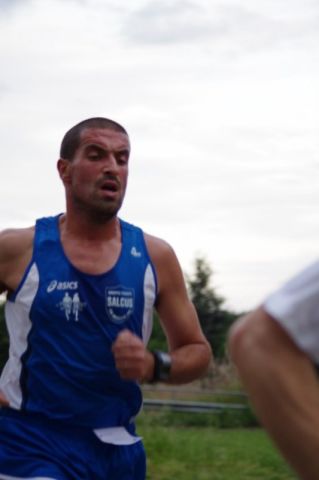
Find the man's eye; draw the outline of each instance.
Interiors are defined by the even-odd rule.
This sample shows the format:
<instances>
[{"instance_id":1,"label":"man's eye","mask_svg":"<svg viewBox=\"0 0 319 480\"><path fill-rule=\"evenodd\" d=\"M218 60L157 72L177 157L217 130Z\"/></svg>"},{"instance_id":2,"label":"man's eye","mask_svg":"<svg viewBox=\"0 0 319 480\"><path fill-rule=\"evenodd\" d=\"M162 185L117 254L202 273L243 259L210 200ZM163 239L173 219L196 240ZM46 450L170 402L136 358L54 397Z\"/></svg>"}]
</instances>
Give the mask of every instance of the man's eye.
<instances>
[{"instance_id":1,"label":"man's eye","mask_svg":"<svg viewBox=\"0 0 319 480\"><path fill-rule=\"evenodd\" d=\"M124 165L128 163L128 155L125 153L121 153L117 155L117 162L122 165Z\"/></svg>"},{"instance_id":2,"label":"man's eye","mask_svg":"<svg viewBox=\"0 0 319 480\"><path fill-rule=\"evenodd\" d=\"M96 152L93 152L89 154L88 157L90 160L94 161L100 159L101 155L100 154Z\"/></svg>"}]
</instances>

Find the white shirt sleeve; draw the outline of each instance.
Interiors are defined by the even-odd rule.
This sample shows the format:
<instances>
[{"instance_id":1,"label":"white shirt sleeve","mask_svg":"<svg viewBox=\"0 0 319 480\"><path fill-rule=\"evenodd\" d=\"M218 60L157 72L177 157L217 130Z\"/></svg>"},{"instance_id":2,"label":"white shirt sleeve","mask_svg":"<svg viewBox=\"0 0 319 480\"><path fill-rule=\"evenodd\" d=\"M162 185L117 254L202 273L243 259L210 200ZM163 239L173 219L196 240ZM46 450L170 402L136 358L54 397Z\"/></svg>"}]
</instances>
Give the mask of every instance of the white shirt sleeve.
<instances>
[{"instance_id":1,"label":"white shirt sleeve","mask_svg":"<svg viewBox=\"0 0 319 480\"><path fill-rule=\"evenodd\" d=\"M263 307L267 313L273 317L289 334L300 349L306 353L315 363L319 364L319 260L298 274L285 284L278 290L268 296L264 302Z\"/></svg>"}]
</instances>

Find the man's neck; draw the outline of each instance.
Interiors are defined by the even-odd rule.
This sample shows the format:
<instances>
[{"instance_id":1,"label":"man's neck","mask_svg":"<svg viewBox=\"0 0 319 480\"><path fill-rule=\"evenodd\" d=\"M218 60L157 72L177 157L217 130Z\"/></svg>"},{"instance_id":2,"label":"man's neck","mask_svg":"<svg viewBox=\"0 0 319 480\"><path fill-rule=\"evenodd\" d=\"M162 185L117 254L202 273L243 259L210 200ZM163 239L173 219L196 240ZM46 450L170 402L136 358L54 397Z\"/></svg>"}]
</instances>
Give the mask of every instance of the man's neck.
<instances>
[{"instance_id":1,"label":"man's neck","mask_svg":"<svg viewBox=\"0 0 319 480\"><path fill-rule=\"evenodd\" d=\"M75 218L68 213L61 217L60 222L60 237L63 249L71 264L81 271L87 274L100 274L109 271L116 263L120 255L122 246L122 241L120 223L117 217L112 218L103 224L85 221L85 216L80 220Z\"/></svg>"},{"instance_id":2,"label":"man's neck","mask_svg":"<svg viewBox=\"0 0 319 480\"><path fill-rule=\"evenodd\" d=\"M70 237L80 239L84 241L95 243L101 241L110 240L120 236L120 223L117 215L103 222L97 222L90 218L87 218L86 215L79 215L75 216L67 213L61 216L59 225L62 238L63 237Z\"/></svg>"}]
</instances>

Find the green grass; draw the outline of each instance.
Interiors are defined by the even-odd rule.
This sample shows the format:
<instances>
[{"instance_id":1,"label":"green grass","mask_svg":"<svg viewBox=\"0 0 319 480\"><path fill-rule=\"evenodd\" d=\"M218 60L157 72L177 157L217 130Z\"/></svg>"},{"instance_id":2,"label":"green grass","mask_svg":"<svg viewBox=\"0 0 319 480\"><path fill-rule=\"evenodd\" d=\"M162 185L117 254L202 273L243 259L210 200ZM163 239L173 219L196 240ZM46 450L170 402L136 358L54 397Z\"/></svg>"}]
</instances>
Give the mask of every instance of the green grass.
<instances>
[{"instance_id":1,"label":"green grass","mask_svg":"<svg viewBox=\"0 0 319 480\"><path fill-rule=\"evenodd\" d=\"M261 428L247 429L242 428L222 429L210 426L182 426L177 424L169 426L161 424L166 414L143 412L138 421L138 433L143 437L148 459L147 480L291 480L296 478L279 455Z\"/></svg>"}]
</instances>

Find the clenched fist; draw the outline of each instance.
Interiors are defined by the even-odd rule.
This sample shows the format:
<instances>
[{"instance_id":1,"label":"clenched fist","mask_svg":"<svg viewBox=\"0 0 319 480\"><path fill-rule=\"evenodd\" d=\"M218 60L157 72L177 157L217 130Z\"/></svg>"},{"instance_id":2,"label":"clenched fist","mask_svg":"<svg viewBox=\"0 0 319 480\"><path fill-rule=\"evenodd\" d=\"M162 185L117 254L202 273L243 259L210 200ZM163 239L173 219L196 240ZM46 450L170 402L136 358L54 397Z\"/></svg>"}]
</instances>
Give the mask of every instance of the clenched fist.
<instances>
[{"instance_id":1,"label":"clenched fist","mask_svg":"<svg viewBox=\"0 0 319 480\"><path fill-rule=\"evenodd\" d=\"M140 382L148 381L152 379L154 368L154 360L153 356L145 347L143 340L128 330L124 330L120 332L112 346L112 350L114 357L116 367L121 377L126 380L132 380Z\"/></svg>"}]
</instances>

